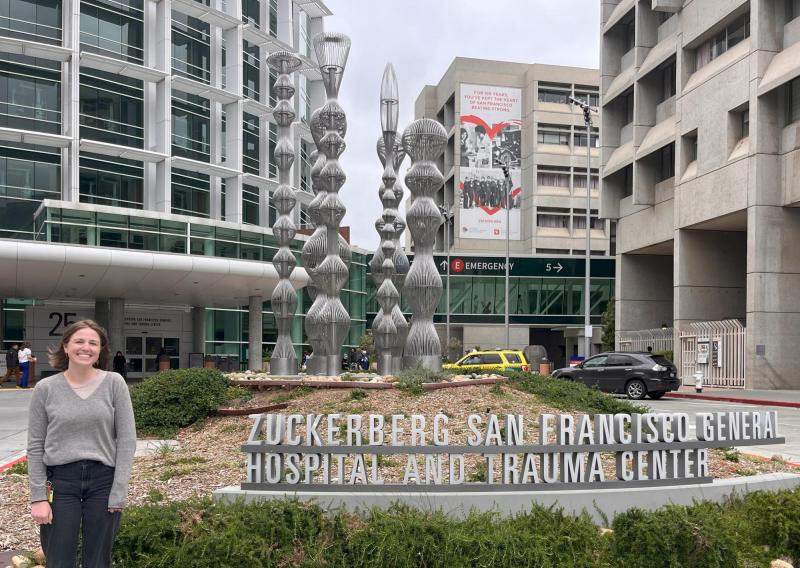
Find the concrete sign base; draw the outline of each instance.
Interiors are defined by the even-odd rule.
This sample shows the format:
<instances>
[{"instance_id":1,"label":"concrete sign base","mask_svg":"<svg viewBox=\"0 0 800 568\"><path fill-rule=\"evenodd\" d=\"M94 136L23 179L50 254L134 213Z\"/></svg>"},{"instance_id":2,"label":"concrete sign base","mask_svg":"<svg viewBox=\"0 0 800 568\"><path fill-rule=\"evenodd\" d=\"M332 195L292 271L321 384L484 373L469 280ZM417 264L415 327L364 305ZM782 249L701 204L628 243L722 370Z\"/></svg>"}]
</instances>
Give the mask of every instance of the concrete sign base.
<instances>
[{"instance_id":1,"label":"concrete sign base","mask_svg":"<svg viewBox=\"0 0 800 568\"><path fill-rule=\"evenodd\" d=\"M214 492L214 498L226 502L241 500L248 502L287 498L295 498L305 501L314 501L324 508L343 508L349 511L364 510L374 507L387 508L396 501L423 510L442 510L455 517L463 517L471 511L495 511L505 516L528 511L534 503L547 507L552 506L560 507L568 514L579 514L585 510L598 523L604 523L603 514L611 521L617 514L634 507L653 511L667 504L691 505L695 501L723 502L728 497L761 490L774 491L800 487L800 474L774 473L747 477L716 479L711 483L691 484L656 487L624 487L601 490L515 491L434 491L416 492L411 484L406 492L348 491L348 486L340 486L340 491L294 491L288 487L283 491L265 491L243 490L236 486L225 487Z\"/></svg>"}]
</instances>

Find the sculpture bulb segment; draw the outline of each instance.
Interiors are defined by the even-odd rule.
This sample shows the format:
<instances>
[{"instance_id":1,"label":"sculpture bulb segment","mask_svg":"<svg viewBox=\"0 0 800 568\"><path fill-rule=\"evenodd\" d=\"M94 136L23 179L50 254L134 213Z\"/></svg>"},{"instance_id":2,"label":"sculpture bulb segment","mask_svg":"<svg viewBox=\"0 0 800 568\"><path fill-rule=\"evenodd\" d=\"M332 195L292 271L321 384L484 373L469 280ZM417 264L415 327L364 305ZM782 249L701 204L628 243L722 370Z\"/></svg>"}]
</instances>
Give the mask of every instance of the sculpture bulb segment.
<instances>
[{"instance_id":1,"label":"sculpture bulb segment","mask_svg":"<svg viewBox=\"0 0 800 568\"><path fill-rule=\"evenodd\" d=\"M278 335L270 363L271 373L278 375L296 374L298 366L291 335L291 328L298 301L296 292L289 279L296 266L296 261L294 255L289 248L289 243L296 233L296 228L290 216L297 202L294 190L290 184L290 170L294 160L294 150L291 138L291 126L295 118L294 108L290 101L296 92L290 75L300 68L301 61L295 54L284 51L277 51L269 56L267 60L268 66L278 73L274 86L274 91L279 100L275 107L273 115L278 126L278 138L273 157L278 169L278 187L271 198L279 216L273 226L273 233L280 247L272 260L280 278L271 296L271 307L275 318ZM262 354L249 354L254 357Z\"/></svg>"},{"instance_id":2,"label":"sculpture bulb segment","mask_svg":"<svg viewBox=\"0 0 800 568\"><path fill-rule=\"evenodd\" d=\"M424 118L413 121L406 129L402 138L403 146L411 160L411 167L405 178L413 200L407 214L407 224L415 246L415 257L404 283L404 287L412 315L411 324L406 341L404 355L405 367L421 366L428 369L437 371L441 369L441 344L433 322L433 315L442 293L442 281L433 258L433 249L436 233L444 220L433 198L445 181L435 162L444 151L448 135L443 126L435 120Z\"/></svg>"}]
</instances>

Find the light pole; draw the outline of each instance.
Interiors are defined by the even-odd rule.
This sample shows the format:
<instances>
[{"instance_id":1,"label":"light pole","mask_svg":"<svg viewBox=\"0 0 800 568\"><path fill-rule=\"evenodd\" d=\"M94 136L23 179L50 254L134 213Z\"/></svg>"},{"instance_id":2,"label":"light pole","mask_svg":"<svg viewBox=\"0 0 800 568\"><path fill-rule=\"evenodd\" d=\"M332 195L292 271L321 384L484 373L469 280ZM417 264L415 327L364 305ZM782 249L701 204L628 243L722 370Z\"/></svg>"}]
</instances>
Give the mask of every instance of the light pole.
<instances>
[{"instance_id":1,"label":"light pole","mask_svg":"<svg viewBox=\"0 0 800 568\"><path fill-rule=\"evenodd\" d=\"M591 356L591 343L592 327L590 321L590 297L591 275L590 271L591 255L591 222L590 218L591 200L591 128L592 122L591 113L596 111L589 103L589 95L585 101L569 96L570 103L581 108L583 112L586 129L587 139L586 191L585 230L585 253L584 320L585 327L584 332L584 340L585 360Z\"/></svg>"},{"instance_id":2,"label":"light pole","mask_svg":"<svg viewBox=\"0 0 800 568\"><path fill-rule=\"evenodd\" d=\"M511 195L513 183L511 179L509 167L510 167L510 156L506 155L501 158L501 166L505 179L505 195L506 217L506 242L505 265L505 301L504 320L506 336L505 337L505 348L510 349L509 308L509 273L510 251L510 221Z\"/></svg>"},{"instance_id":3,"label":"light pole","mask_svg":"<svg viewBox=\"0 0 800 568\"><path fill-rule=\"evenodd\" d=\"M444 195L444 206L439 207L441 213L444 218L444 246L446 253L445 290L445 301L446 331L445 357L449 362L450 326L450 255L449 232L449 228L452 218L447 202L447 191L445 188Z\"/></svg>"}]
</instances>

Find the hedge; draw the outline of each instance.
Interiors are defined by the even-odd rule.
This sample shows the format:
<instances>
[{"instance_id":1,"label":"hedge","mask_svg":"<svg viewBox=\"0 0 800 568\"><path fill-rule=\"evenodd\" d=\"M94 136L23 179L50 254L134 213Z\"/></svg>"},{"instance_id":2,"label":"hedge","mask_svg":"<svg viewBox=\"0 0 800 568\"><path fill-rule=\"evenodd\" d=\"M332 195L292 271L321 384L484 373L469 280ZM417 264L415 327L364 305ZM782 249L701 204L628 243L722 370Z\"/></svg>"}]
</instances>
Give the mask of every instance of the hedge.
<instances>
[{"instance_id":1,"label":"hedge","mask_svg":"<svg viewBox=\"0 0 800 568\"><path fill-rule=\"evenodd\" d=\"M506 518L493 513L473 513L462 519L451 518L442 513L423 512L400 505L353 514L340 511L326 512L317 505L285 500L248 504L222 504L207 499L133 507L125 513L115 547L115 566L144 568L178 566L187 568L309 566L390 567L518 566L523 567L704 567L768 566L772 559L781 558L800 563L800 490L771 493L756 492L720 505L704 502L689 506L670 505L655 511L633 509L617 516L611 525L613 531L603 534L587 515L570 516L557 509L533 506L530 512Z\"/></svg>"}]
</instances>

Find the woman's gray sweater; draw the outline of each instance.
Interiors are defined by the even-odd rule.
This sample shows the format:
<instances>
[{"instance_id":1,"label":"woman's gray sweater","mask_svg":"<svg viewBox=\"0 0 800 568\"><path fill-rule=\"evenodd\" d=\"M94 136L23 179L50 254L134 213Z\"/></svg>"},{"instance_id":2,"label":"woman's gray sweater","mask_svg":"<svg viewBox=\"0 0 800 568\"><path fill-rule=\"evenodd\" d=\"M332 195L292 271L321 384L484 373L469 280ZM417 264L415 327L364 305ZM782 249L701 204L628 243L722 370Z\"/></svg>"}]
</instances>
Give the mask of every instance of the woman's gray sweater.
<instances>
[{"instance_id":1,"label":"woman's gray sweater","mask_svg":"<svg viewBox=\"0 0 800 568\"><path fill-rule=\"evenodd\" d=\"M116 468L108 506L112 508L121 508L127 504L128 483L136 445L136 432L133 412L128 386L118 373L108 372L106 376L91 395L84 400L74 392L62 373L45 378L36 384L30 405L28 435L28 472L31 495L31 502L46 500L46 468L82 460L93 460Z\"/></svg>"}]
</instances>

